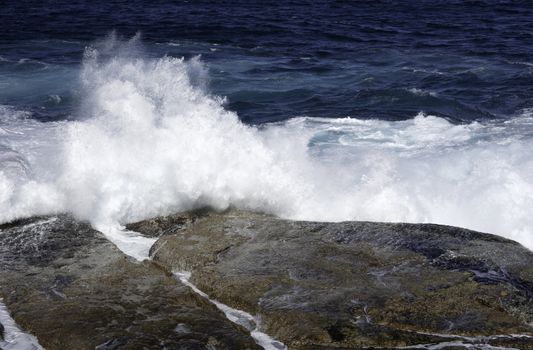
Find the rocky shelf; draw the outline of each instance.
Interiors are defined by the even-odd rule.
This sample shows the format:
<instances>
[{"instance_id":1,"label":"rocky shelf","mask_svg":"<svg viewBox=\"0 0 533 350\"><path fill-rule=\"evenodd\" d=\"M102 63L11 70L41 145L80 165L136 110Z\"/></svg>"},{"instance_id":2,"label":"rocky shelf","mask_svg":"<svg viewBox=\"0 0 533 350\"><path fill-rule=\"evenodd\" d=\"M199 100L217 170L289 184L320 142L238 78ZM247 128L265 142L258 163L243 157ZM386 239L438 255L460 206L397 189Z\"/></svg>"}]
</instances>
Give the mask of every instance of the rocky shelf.
<instances>
[{"instance_id":1,"label":"rocky shelf","mask_svg":"<svg viewBox=\"0 0 533 350\"><path fill-rule=\"evenodd\" d=\"M54 218L36 218L1 226L0 239L0 293L13 318L23 330L35 335L46 350L174 349L260 349L250 336L247 330L232 323L213 305L176 280L174 276L157 264L147 261L140 263L126 256L99 233L86 224L77 222L67 215Z\"/></svg>"},{"instance_id":2,"label":"rocky shelf","mask_svg":"<svg viewBox=\"0 0 533 350\"><path fill-rule=\"evenodd\" d=\"M533 253L515 242L493 235L439 225L356 222L328 223L290 221L263 214L232 210L221 213L202 210L152 219L129 225L128 229L157 239L150 252L151 261L138 262L124 255L100 233L66 215L30 219L0 226L0 295L14 319L22 329L36 336L43 347L49 349L260 349L247 329L229 321L213 304L174 277L173 273L190 272L189 282L213 299L258 317L263 331L284 343L290 349L388 349L402 347L417 349L533 349Z\"/></svg>"}]
</instances>

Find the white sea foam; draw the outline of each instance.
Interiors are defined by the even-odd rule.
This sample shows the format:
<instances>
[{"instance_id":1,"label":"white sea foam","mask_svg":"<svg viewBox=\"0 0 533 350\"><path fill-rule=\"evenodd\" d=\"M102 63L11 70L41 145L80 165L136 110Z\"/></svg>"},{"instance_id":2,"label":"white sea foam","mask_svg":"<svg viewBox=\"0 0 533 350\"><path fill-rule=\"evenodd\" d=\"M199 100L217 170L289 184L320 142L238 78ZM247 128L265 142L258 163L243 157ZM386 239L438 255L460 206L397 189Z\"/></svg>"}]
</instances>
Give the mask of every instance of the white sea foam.
<instances>
[{"instance_id":1,"label":"white sea foam","mask_svg":"<svg viewBox=\"0 0 533 350\"><path fill-rule=\"evenodd\" d=\"M149 253L150 249L157 239L155 238L147 237L142 235L137 232L126 230L124 228L116 226L99 226L95 227L102 232L103 232L107 239L117 246L121 251L139 261L142 261L149 258Z\"/></svg>"},{"instance_id":2,"label":"white sea foam","mask_svg":"<svg viewBox=\"0 0 533 350\"><path fill-rule=\"evenodd\" d=\"M247 329L256 343L266 350L287 350L287 347L282 343L276 340L260 330L260 319L251 315L247 312L233 308L216 300L210 298L207 294L200 290L193 284L190 281L191 274L188 272L174 272L174 275L184 284L192 289L196 293L205 298L215 305L218 309L222 311L229 320Z\"/></svg>"},{"instance_id":3,"label":"white sea foam","mask_svg":"<svg viewBox=\"0 0 533 350\"><path fill-rule=\"evenodd\" d=\"M154 216L204 206L223 209L231 205L241 208L265 211L289 218L326 221L355 220L430 222L455 225L503 235L533 248L533 158L530 151L533 146L533 124L530 111L509 121L454 125L443 119L421 114L408 121L396 122L372 120L295 118L285 122L256 128L244 125L235 114L224 109L223 99L207 94L205 87L206 71L199 59L186 60L169 57L146 59L139 52L137 39L124 43L112 38L87 50L81 74L83 102L76 122L42 123L24 117L24 113L7 108L0 109L0 192L0 222L30 215L70 211L80 218L90 220L95 227L117 227L121 224Z\"/></svg>"},{"instance_id":4,"label":"white sea foam","mask_svg":"<svg viewBox=\"0 0 533 350\"><path fill-rule=\"evenodd\" d=\"M62 100L60 96L56 94L53 94L48 96L48 101L54 103L54 104L58 104L61 103Z\"/></svg>"},{"instance_id":5,"label":"white sea foam","mask_svg":"<svg viewBox=\"0 0 533 350\"><path fill-rule=\"evenodd\" d=\"M7 309L0 298L0 324L2 324L4 328L3 340L0 338L0 348L6 350L45 350L40 345L37 339L32 335L22 331L11 317Z\"/></svg>"},{"instance_id":6,"label":"white sea foam","mask_svg":"<svg viewBox=\"0 0 533 350\"><path fill-rule=\"evenodd\" d=\"M430 91L425 90L417 88L411 88L407 90L417 96L429 96L436 97L437 95L437 93Z\"/></svg>"}]
</instances>

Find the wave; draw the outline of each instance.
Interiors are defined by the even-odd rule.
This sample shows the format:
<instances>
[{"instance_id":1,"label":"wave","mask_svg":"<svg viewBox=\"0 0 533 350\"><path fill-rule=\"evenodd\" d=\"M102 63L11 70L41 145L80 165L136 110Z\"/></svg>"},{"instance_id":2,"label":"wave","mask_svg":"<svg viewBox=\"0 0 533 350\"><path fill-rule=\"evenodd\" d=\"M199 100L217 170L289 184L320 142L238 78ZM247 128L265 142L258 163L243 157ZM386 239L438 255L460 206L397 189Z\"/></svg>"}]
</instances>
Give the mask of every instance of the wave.
<instances>
[{"instance_id":1,"label":"wave","mask_svg":"<svg viewBox=\"0 0 533 350\"><path fill-rule=\"evenodd\" d=\"M206 88L207 71L198 57L189 60L167 57L156 59L144 58L138 37L124 43L112 36L86 50L80 77L83 100L75 121L41 123L12 108L0 108L0 221L9 221L19 217L69 211L80 219L88 220L98 229L116 228L126 223L168 213L207 206L222 210L230 206L266 212L293 219L333 221L350 220L429 222L454 225L504 235L532 248L533 160L529 151L533 145L533 115L527 110L519 117L503 122L492 121L457 125L440 118L421 114L407 121L395 122L374 120L301 118L255 127L243 124L236 114L224 108L225 99L210 94Z\"/></svg>"}]
</instances>

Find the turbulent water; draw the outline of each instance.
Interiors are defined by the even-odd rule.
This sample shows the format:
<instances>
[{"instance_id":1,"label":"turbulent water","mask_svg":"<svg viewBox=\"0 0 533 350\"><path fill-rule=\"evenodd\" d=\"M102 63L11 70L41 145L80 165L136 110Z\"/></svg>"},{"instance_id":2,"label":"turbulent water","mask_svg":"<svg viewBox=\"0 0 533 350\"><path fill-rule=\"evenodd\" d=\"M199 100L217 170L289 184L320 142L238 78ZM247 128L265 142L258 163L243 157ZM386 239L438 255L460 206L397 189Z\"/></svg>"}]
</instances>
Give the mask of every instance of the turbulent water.
<instances>
[{"instance_id":1,"label":"turbulent water","mask_svg":"<svg viewBox=\"0 0 533 350\"><path fill-rule=\"evenodd\" d=\"M10 3L0 16L4 24L0 33L0 222L22 217L68 211L109 233L125 223L158 215L205 206L223 209L229 206L269 212L287 218L330 221L359 220L429 222L454 225L499 234L533 247L533 50L533 9L527 4L454 3L288 3L273 5L183 3L147 7L135 2L119 10L112 1L87 7L73 3L61 8L40 3L23 8ZM67 23L66 18L80 12L86 14L74 23Z\"/></svg>"}]
</instances>

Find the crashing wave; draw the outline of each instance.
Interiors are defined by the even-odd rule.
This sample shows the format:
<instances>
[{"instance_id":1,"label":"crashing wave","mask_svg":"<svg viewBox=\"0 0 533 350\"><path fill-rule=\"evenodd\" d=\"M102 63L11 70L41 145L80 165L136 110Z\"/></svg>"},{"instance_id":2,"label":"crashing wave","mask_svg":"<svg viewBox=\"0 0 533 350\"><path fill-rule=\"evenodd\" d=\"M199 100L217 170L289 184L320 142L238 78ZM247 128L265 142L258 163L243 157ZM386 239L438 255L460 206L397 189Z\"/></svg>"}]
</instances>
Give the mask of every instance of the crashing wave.
<instances>
[{"instance_id":1,"label":"crashing wave","mask_svg":"<svg viewBox=\"0 0 533 350\"><path fill-rule=\"evenodd\" d=\"M78 121L43 123L30 119L13 118L14 109L0 109L0 127L10 132L1 135L0 144L21 159L28 169L16 171L0 158L0 221L8 221L18 217L68 211L101 229L172 212L207 206L222 210L229 206L267 212L294 219L334 221L355 220L430 222L460 226L505 235L532 248L533 160L529 151L533 145L533 126L527 114L505 122L492 122L457 125L440 118L421 114L410 120L397 122L375 120L296 118L284 122L254 127L243 124L235 113L224 109L224 99L209 94L206 88L206 69L199 58L188 60L170 57L155 59L144 58L138 37L124 43L112 37L86 50L80 79L84 98L79 110Z\"/></svg>"}]
</instances>

